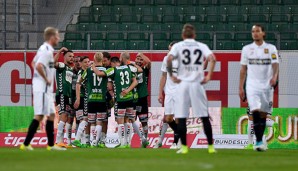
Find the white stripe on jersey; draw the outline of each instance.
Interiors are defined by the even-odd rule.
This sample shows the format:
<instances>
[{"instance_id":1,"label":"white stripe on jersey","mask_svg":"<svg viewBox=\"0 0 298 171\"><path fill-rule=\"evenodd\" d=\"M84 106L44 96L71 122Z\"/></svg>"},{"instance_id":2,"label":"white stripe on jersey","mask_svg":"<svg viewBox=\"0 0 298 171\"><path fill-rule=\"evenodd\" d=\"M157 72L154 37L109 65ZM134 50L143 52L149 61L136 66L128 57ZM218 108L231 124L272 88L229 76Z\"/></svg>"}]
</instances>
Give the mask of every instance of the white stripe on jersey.
<instances>
[{"instance_id":1,"label":"white stripe on jersey","mask_svg":"<svg viewBox=\"0 0 298 171\"><path fill-rule=\"evenodd\" d=\"M243 47L241 55L241 65L247 65L247 79L246 84L247 88L258 89L269 89L271 88L270 81L273 75L272 63L279 63L279 58L277 50L275 46L271 44L264 42L263 43L260 47L256 43L252 43Z\"/></svg>"},{"instance_id":2,"label":"white stripe on jersey","mask_svg":"<svg viewBox=\"0 0 298 171\"><path fill-rule=\"evenodd\" d=\"M175 94L176 90L176 88L178 84L174 83L170 77L169 72L167 70L167 62L168 56L165 56L162 63L161 71L163 72L167 72L166 84L164 88L164 90L166 95L169 94L173 94L171 95ZM173 68L172 71L173 69L173 75L176 76L177 76L178 63L177 63L178 61L177 60L173 60L172 64Z\"/></svg>"},{"instance_id":3,"label":"white stripe on jersey","mask_svg":"<svg viewBox=\"0 0 298 171\"><path fill-rule=\"evenodd\" d=\"M185 39L185 40L178 43L174 44L169 54L173 56L178 59L178 67L177 76L179 80L192 82L195 81L202 81L204 78L204 73L203 68L204 58L208 58L207 57L212 54L212 52L205 43L198 42L193 39Z\"/></svg>"}]
</instances>

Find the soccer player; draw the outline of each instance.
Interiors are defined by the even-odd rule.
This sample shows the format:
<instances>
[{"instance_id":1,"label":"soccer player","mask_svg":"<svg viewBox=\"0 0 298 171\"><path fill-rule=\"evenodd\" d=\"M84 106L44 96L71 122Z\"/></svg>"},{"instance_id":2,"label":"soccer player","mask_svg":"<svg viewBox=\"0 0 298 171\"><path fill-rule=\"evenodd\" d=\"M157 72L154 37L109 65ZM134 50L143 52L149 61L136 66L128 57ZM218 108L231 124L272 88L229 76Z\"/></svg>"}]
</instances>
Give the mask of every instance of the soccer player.
<instances>
[{"instance_id":1,"label":"soccer player","mask_svg":"<svg viewBox=\"0 0 298 171\"><path fill-rule=\"evenodd\" d=\"M92 69L93 68L89 68L84 71L84 72L79 82L88 81L86 82L88 94L88 114L89 122L92 124L96 123L96 127L95 132L96 132L96 136L91 145L97 147L100 139L101 138L103 121L107 121L108 120L107 111L106 101L107 85L108 81L107 77L100 77L95 74L94 73ZM103 54L99 52L94 55L94 63L93 65L100 71L105 72L106 70L102 63L103 59Z\"/></svg>"},{"instance_id":2,"label":"soccer player","mask_svg":"<svg viewBox=\"0 0 298 171\"><path fill-rule=\"evenodd\" d=\"M212 129L209 116L206 92L203 86L205 84L211 79L214 69L216 61L215 57L211 51L206 44L199 42L195 41L196 34L194 26L190 24L185 24L182 31L182 35L183 41L178 43L174 44L171 50L168 55L168 59L167 64L169 74L174 82L178 83L175 98L175 116L177 124L177 132L182 144L181 149L176 152L179 153L184 154L188 153L188 148L186 142L186 136L187 130L186 123L186 119L189 115L189 108L191 105L194 117L200 117L203 123L204 131L206 135L208 143L208 153L214 153L216 152L213 145L213 140ZM210 69L207 76L204 78L203 65L204 61L204 57L206 57L210 65ZM177 76L173 76L173 67L172 63L173 59L176 59L178 64Z\"/></svg>"},{"instance_id":3,"label":"soccer player","mask_svg":"<svg viewBox=\"0 0 298 171\"><path fill-rule=\"evenodd\" d=\"M112 57L114 58L111 58L111 62L112 68L109 68L107 71L103 72L99 71L95 66L96 65L92 65L92 68L95 74L101 77L107 76L109 78L113 80L114 87L115 99L116 102L114 108L114 112L118 125L118 132L119 138L121 143L119 144L118 148L128 148L127 139L126 135L127 136L126 132L124 125L124 118L126 117L130 118L134 118L135 116L133 112L133 95L132 91L137 85L138 84L135 76L132 72L129 67L125 65L121 66L120 59L116 57Z\"/></svg>"},{"instance_id":4,"label":"soccer player","mask_svg":"<svg viewBox=\"0 0 298 171\"><path fill-rule=\"evenodd\" d=\"M255 149L258 151L265 151L266 148L262 140L264 134L266 123L266 118L268 113L272 113L273 95L274 87L277 82L278 73L279 69L279 63L277 50L275 46L264 41L265 33L264 27L260 25L254 25L252 28L252 37L254 42L250 44L243 47L241 55L241 68L240 72L239 95L241 100L245 100L244 83L246 87L246 94L250 111L252 114L254 132L256 136L256 140Z\"/></svg>"},{"instance_id":5,"label":"soccer player","mask_svg":"<svg viewBox=\"0 0 298 171\"><path fill-rule=\"evenodd\" d=\"M74 105L76 97L76 88L78 73L81 68L80 63L80 56L75 56L74 59L73 73L72 84L72 104ZM75 117L76 123L76 134L78 129L78 127L80 122L81 121L76 118L78 117ZM72 113L73 111L76 115L76 110L73 105ZM67 138L67 142L69 138L70 139L69 135Z\"/></svg>"},{"instance_id":6,"label":"soccer player","mask_svg":"<svg viewBox=\"0 0 298 171\"><path fill-rule=\"evenodd\" d=\"M177 132L177 125L174 119L174 105L176 90L177 84L172 81L167 70L167 62L168 56L165 56L163 60L162 67L161 66L162 75L160 79L159 95L158 99L160 103L164 103L165 115L163 120L163 124L161 128L159 138L157 143L156 143L154 148L158 148L162 146L162 142L165 134L168 128L169 125L174 132L174 141L170 149L176 149L180 148L177 145L178 141ZM177 65L177 60L173 60L173 74L176 74L178 66ZM170 51L172 47L176 42L171 42L168 47L169 51ZM165 100L164 97L163 92L165 92Z\"/></svg>"},{"instance_id":7,"label":"soccer player","mask_svg":"<svg viewBox=\"0 0 298 171\"><path fill-rule=\"evenodd\" d=\"M136 105L136 114L141 122L145 138L147 139L148 137L148 79L150 72L151 66L151 62L149 58L142 53L138 53L136 57L135 64L140 67L141 67L143 72L141 72L137 73L137 79L138 83L137 90L138 98Z\"/></svg>"},{"instance_id":8,"label":"soccer player","mask_svg":"<svg viewBox=\"0 0 298 171\"><path fill-rule=\"evenodd\" d=\"M135 122L136 118L135 118L129 117L131 118L125 118L125 122L124 125L127 132L124 132L128 135L127 138L127 143L130 144L132 131L131 130L131 126L135 130L139 137L140 137L142 146L144 148L146 148L148 144L147 141L147 140L140 129L136 121ZM128 66L133 73L133 74L137 76L139 73L143 73L143 69L141 67L130 61L130 55L128 52L124 52L120 55L120 59L121 65L123 65ZM136 116L136 107L138 100L138 94L137 87L135 87L133 91L133 104L134 108L133 111L133 115ZM147 131L148 133L148 128Z\"/></svg>"},{"instance_id":9,"label":"soccer player","mask_svg":"<svg viewBox=\"0 0 298 171\"><path fill-rule=\"evenodd\" d=\"M53 55L54 49L53 47L57 45L60 39L59 34L57 29L51 27L47 27L44 31L44 37L45 41L43 45L41 45L35 57L33 63L34 69L33 82L32 80L33 88L34 118L29 126L28 131L26 138L24 142L20 147L21 150L33 150L30 143L34 136L37 130L40 123L45 115L47 116L46 126L46 130L48 142L47 150L66 150L66 149L54 145L54 127L55 109L53 95L52 96L55 72L54 66L55 62ZM66 50L66 48L62 48L61 50Z\"/></svg>"},{"instance_id":10,"label":"soccer player","mask_svg":"<svg viewBox=\"0 0 298 171\"><path fill-rule=\"evenodd\" d=\"M56 94L56 103L58 107L58 112L60 116L60 120L58 124L56 140L57 145L62 147L66 147L66 146L63 142L64 128L66 124L66 129L67 131L70 126L69 119L71 112L71 101L72 87L72 83L73 71L71 65L73 64L73 60L74 54L71 50L67 50L62 52L64 57L64 62L58 62L55 64L56 72L57 87ZM58 61L60 54L61 53L57 53L54 58Z\"/></svg>"},{"instance_id":11,"label":"soccer player","mask_svg":"<svg viewBox=\"0 0 298 171\"><path fill-rule=\"evenodd\" d=\"M76 88L76 99L74 104L74 108L77 110L76 115L76 116L80 122L77 133L75 139L72 143L74 146L81 147L87 147L88 142L90 142L90 126L88 123L88 102L87 104L88 98L88 93L86 89L86 85L85 82L80 82L80 80L84 71L88 68L89 64L89 57L87 56L82 56L80 59L80 64L81 68L78 73Z\"/></svg>"}]
</instances>

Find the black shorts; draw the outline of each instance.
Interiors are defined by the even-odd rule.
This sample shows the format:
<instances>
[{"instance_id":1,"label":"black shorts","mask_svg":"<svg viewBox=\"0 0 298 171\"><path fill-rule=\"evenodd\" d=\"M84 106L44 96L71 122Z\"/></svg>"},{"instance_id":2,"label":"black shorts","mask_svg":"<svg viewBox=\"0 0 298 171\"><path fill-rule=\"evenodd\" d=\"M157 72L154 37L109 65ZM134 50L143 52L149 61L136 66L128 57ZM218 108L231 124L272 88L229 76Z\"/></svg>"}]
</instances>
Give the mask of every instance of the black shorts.
<instances>
[{"instance_id":1,"label":"black shorts","mask_svg":"<svg viewBox=\"0 0 298 171\"><path fill-rule=\"evenodd\" d=\"M80 97L80 104L78 108L76 110L76 117L78 120L82 120L83 118L87 118L88 116L88 99L85 97Z\"/></svg>"},{"instance_id":2,"label":"black shorts","mask_svg":"<svg viewBox=\"0 0 298 171\"><path fill-rule=\"evenodd\" d=\"M128 114L126 113L123 114L122 112L120 115L119 110L123 110L132 109L134 108L134 105L132 100L128 101L122 102L115 102L114 109L115 118L122 117L126 116ZM127 116L131 118L133 116Z\"/></svg>"},{"instance_id":3,"label":"black shorts","mask_svg":"<svg viewBox=\"0 0 298 171\"><path fill-rule=\"evenodd\" d=\"M249 116L253 116L253 115L250 111L249 105L247 108L247 115ZM267 116L272 116L272 114L271 113L267 113Z\"/></svg>"},{"instance_id":4,"label":"black shorts","mask_svg":"<svg viewBox=\"0 0 298 171\"><path fill-rule=\"evenodd\" d=\"M91 123L95 123L97 121L107 121L108 119L107 111L107 107L105 102L88 102L88 122Z\"/></svg>"},{"instance_id":5,"label":"black shorts","mask_svg":"<svg viewBox=\"0 0 298 171\"><path fill-rule=\"evenodd\" d=\"M136 114L138 117L141 123L142 122L148 122L148 103L147 96L145 97L139 98L136 104L136 109L135 107L136 113Z\"/></svg>"},{"instance_id":6,"label":"black shorts","mask_svg":"<svg viewBox=\"0 0 298 171\"><path fill-rule=\"evenodd\" d=\"M56 104L58 107L58 111L59 115L63 113L67 113L70 114L72 109L71 98L67 96L65 96L62 94L58 95L56 95Z\"/></svg>"}]
</instances>

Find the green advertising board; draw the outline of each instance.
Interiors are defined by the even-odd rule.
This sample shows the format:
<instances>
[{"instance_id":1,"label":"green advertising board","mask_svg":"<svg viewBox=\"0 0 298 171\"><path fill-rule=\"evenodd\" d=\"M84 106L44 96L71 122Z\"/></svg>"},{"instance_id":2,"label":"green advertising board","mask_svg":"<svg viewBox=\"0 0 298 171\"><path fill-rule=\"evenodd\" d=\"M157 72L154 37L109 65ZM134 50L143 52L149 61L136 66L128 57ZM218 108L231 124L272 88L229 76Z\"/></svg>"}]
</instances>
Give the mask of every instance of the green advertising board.
<instances>
[{"instance_id":1,"label":"green advertising board","mask_svg":"<svg viewBox=\"0 0 298 171\"><path fill-rule=\"evenodd\" d=\"M272 128L267 128L265 133L268 141L268 148L287 148L298 149L298 108L274 108L272 115L272 119L279 123L280 135L276 140L273 135ZM247 120L246 108L222 108L222 128L223 134L247 134Z\"/></svg>"},{"instance_id":2,"label":"green advertising board","mask_svg":"<svg viewBox=\"0 0 298 171\"><path fill-rule=\"evenodd\" d=\"M0 106L0 132L25 132L27 129L29 125L32 120L33 116L33 107L23 106Z\"/></svg>"}]
</instances>

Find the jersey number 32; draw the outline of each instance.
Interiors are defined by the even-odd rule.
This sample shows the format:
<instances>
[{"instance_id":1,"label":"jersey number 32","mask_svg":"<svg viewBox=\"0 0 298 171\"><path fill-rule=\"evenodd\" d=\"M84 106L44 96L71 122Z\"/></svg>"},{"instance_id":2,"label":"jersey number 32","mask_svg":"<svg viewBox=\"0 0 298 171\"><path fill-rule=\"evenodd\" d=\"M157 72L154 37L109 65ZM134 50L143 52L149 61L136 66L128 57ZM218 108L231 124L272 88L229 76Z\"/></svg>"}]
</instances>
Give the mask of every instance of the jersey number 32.
<instances>
[{"instance_id":1,"label":"jersey number 32","mask_svg":"<svg viewBox=\"0 0 298 171\"><path fill-rule=\"evenodd\" d=\"M192 59L191 56L192 55L196 56L196 60L195 60L194 64L199 65L203 64L202 63L200 60L202 56L202 51L198 49L195 49L193 52L193 54L190 53L192 52L188 49L184 49L186 50L183 50L184 60L183 58L182 62L184 65L188 65L193 62L190 60Z\"/></svg>"}]
</instances>

